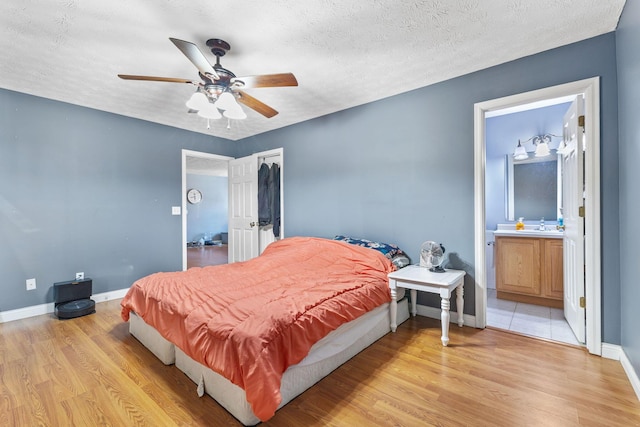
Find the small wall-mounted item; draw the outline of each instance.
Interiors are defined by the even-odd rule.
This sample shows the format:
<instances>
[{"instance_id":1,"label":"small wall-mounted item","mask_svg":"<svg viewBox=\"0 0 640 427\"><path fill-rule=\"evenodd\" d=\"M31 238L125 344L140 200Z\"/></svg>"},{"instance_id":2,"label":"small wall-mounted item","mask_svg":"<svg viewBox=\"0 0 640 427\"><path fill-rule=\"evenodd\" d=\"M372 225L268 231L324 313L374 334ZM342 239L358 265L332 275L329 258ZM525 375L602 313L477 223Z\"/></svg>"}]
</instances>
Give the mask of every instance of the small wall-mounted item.
<instances>
[{"instance_id":1,"label":"small wall-mounted item","mask_svg":"<svg viewBox=\"0 0 640 427\"><path fill-rule=\"evenodd\" d=\"M187 201L192 204L196 204L201 202L202 200L202 193L198 190L194 188L188 190L187 195Z\"/></svg>"}]
</instances>

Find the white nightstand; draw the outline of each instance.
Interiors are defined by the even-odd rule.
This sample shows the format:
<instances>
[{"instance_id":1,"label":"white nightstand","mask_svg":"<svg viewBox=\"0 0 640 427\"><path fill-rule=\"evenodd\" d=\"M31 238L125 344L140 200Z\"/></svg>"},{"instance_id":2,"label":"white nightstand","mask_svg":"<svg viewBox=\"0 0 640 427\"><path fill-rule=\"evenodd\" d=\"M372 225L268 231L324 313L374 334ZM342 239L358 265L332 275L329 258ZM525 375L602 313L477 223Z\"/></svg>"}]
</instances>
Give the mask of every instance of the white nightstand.
<instances>
[{"instance_id":1,"label":"white nightstand","mask_svg":"<svg viewBox=\"0 0 640 427\"><path fill-rule=\"evenodd\" d=\"M397 323L396 319L397 313L396 291L398 287L410 289L411 297L411 314L416 317L417 311L416 300L418 291L424 291L439 294L441 299L442 344L446 347L449 341L448 335L450 316L450 298L453 290L456 289L457 299L458 324L461 328L464 322L463 315L464 298L463 297L464 271L447 269L444 273L435 273L426 268L415 265L411 265L388 274L389 284L391 295L390 318L392 331L395 332L397 328Z\"/></svg>"}]
</instances>

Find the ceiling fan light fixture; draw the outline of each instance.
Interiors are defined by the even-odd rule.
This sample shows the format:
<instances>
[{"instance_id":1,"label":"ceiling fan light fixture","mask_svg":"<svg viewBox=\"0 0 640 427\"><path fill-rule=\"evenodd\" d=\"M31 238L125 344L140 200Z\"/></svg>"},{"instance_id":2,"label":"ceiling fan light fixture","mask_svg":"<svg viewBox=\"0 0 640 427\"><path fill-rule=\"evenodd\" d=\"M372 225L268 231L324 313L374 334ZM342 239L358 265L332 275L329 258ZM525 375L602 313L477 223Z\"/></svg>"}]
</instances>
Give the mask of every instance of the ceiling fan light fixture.
<instances>
[{"instance_id":1,"label":"ceiling fan light fixture","mask_svg":"<svg viewBox=\"0 0 640 427\"><path fill-rule=\"evenodd\" d=\"M246 113L244 112L242 108L238 105L238 107L227 110L224 111L223 114L226 118L238 120L246 119L247 117Z\"/></svg>"},{"instance_id":2,"label":"ceiling fan light fixture","mask_svg":"<svg viewBox=\"0 0 640 427\"><path fill-rule=\"evenodd\" d=\"M222 110L234 110L240 109L240 107L232 93L225 91L219 95L218 99L215 104L216 107Z\"/></svg>"},{"instance_id":3,"label":"ceiling fan light fixture","mask_svg":"<svg viewBox=\"0 0 640 427\"><path fill-rule=\"evenodd\" d=\"M198 112L200 116L209 119L219 119L224 111L226 118L241 119L247 118L246 113L237 101L242 97L242 104L267 118L271 118L278 114L276 110L257 99L238 90L242 88L269 88L298 86L297 78L291 73L284 73L247 76L239 78L231 71L222 67L220 60L230 49L230 45L226 41L216 38L207 40L207 45L216 58L216 62L213 66L194 43L174 38L169 39L198 70L200 81L180 78L122 74L117 75L124 80L164 82L189 84L197 87L196 91L185 104L191 113Z\"/></svg>"},{"instance_id":4,"label":"ceiling fan light fixture","mask_svg":"<svg viewBox=\"0 0 640 427\"><path fill-rule=\"evenodd\" d=\"M200 110L204 108L209 104L210 104L208 99L206 95L199 91L196 91L185 104L189 109L196 110Z\"/></svg>"},{"instance_id":5,"label":"ceiling fan light fixture","mask_svg":"<svg viewBox=\"0 0 640 427\"><path fill-rule=\"evenodd\" d=\"M208 103L200 109L199 110L197 114L202 117L208 119L220 119L222 116L219 111L213 104L209 103Z\"/></svg>"}]
</instances>

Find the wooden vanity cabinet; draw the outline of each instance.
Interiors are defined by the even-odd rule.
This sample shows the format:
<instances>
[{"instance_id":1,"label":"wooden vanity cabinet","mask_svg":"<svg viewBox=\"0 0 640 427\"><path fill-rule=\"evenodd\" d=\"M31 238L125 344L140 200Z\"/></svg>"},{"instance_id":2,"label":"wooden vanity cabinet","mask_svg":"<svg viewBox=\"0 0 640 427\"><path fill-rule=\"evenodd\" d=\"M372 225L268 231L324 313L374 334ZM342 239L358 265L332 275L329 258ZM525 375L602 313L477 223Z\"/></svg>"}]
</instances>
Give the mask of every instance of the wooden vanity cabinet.
<instances>
[{"instance_id":1,"label":"wooden vanity cabinet","mask_svg":"<svg viewBox=\"0 0 640 427\"><path fill-rule=\"evenodd\" d=\"M562 239L526 237L496 236L496 286L498 298L534 304L561 308L563 304L563 246Z\"/></svg>"},{"instance_id":2,"label":"wooden vanity cabinet","mask_svg":"<svg viewBox=\"0 0 640 427\"><path fill-rule=\"evenodd\" d=\"M540 239L544 242L543 283L544 288L542 294L543 297L550 298L563 301L563 243L562 239Z\"/></svg>"}]
</instances>

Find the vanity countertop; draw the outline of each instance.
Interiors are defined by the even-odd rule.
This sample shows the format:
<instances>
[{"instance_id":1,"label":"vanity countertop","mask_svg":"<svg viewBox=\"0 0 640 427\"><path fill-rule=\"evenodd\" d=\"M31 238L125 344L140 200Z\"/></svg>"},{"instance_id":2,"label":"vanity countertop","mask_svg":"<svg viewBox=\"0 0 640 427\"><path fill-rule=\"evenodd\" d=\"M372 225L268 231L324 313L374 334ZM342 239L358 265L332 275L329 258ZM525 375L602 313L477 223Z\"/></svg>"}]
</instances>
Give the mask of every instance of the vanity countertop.
<instances>
[{"instance_id":1,"label":"vanity countertop","mask_svg":"<svg viewBox=\"0 0 640 427\"><path fill-rule=\"evenodd\" d=\"M515 230L515 224L498 224L496 230L494 230L494 236L501 236L524 237L551 238L563 239L563 232L555 228L555 225L546 225L544 231L540 230L538 225L526 224L524 230Z\"/></svg>"}]
</instances>

